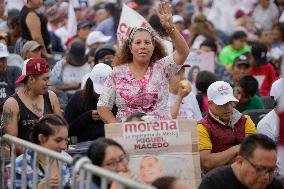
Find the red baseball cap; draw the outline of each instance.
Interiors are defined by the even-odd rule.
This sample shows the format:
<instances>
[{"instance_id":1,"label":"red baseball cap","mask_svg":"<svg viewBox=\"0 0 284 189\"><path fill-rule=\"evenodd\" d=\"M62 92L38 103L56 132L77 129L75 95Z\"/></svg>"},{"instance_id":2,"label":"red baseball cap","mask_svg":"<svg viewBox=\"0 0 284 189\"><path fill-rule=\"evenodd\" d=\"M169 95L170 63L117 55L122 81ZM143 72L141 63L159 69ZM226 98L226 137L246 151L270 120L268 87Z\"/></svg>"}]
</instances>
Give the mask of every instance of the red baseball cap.
<instances>
[{"instance_id":1,"label":"red baseball cap","mask_svg":"<svg viewBox=\"0 0 284 189\"><path fill-rule=\"evenodd\" d=\"M24 65L22 71L22 75L17 79L16 83L22 83L27 76L34 75L38 75L42 74L47 73L50 71L48 63L45 59L38 57L34 58L28 59L24 61Z\"/></svg>"}]
</instances>

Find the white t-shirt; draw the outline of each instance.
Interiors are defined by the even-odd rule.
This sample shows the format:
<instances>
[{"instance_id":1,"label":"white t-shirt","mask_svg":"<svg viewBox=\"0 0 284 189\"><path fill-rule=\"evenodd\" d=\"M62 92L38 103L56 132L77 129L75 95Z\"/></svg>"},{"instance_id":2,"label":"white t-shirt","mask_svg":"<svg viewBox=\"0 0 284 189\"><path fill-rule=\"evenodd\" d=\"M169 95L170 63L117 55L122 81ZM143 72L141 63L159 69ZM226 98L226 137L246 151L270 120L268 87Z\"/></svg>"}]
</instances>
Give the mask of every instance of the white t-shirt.
<instances>
[{"instance_id":1,"label":"white t-shirt","mask_svg":"<svg viewBox=\"0 0 284 189\"><path fill-rule=\"evenodd\" d=\"M58 61L54 67L51 72L51 84L54 85L60 83L64 84L75 83L81 83L83 78L85 74L89 73L91 70L92 69L88 63L86 63L81 66L75 66L68 64L64 64L64 60L60 60L62 61ZM76 92L76 90L68 90L67 92L68 94L72 94Z\"/></svg>"},{"instance_id":2,"label":"white t-shirt","mask_svg":"<svg viewBox=\"0 0 284 189\"><path fill-rule=\"evenodd\" d=\"M62 47L66 47L65 44L67 42L69 35L66 27L64 26L63 26L59 28L54 32L56 36L60 38Z\"/></svg>"},{"instance_id":3,"label":"white t-shirt","mask_svg":"<svg viewBox=\"0 0 284 189\"><path fill-rule=\"evenodd\" d=\"M277 143L278 142L279 134L279 130L280 120L275 110L274 109L271 111L263 117L260 121L257 126L257 132L265 135L271 138L271 139ZM283 159L280 155L280 153L278 153L277 161L276 165L277 165L276 173L282 175L282 174L280 171L282 170L281 161L282 161L281 158Z\"/></svg>"},{"instance_id":4,"label":"white t-shirt","mask_svg":"<svg viewBox=\"0 0 284 189\"><path fill-rule=\"evenodd\" d=\"M183 98L182 105L181 103L180 109L178 114L177 119L193 119L197 121L198 121L203 118L197 101L195 96L193 92L190 93L190 94ZM171 93L169 93L168 106L170 108L174 105L178 97L179 96Z\"/></svg>"},{"instance_id":5,"label":"white t-shirt","mask_svg":"<svg viewBox=\"0 0 284 189\"><path fill-rule=\"evenodd\" d=\"M276 17L278 17L279 12L277 7L274 3L270 3L269 7L267 9L263 9L260 5L257 5L254 11L253 16L255 20L255 22L261 26L262 28L267 29L271 29L273 24L272 19Z\"/></svg>"},{"instance_id":6,"label":"white t-shirt","mask_svg":"<svg viewBox=\"0 0 284 189\"><path fill-rule=\"evenodd\" d=\"M69 64L65 65L65 66L62 73L62 79L63 83L72 83L74 82L81 83L83 76L87 73L91 71L91 68L89 64L87 63L83 65L78 67L77 66L73 66ZM70 90L66 93L72 94L76 92L76 90Z\"/></svg>"},{"instance_id":7,"label":"white t-shirt","mask_svg":"<svg viewBox=\"0 0 284 189\"><path fill-rule=\"evenodd\" d=\"M279 132L279 123L280 121L278 116L274 109L271 111L262 118L259 122L257 126L257 132L266 135L272 139L276 142L278 142Z\"/></svg>"}]
</instances>

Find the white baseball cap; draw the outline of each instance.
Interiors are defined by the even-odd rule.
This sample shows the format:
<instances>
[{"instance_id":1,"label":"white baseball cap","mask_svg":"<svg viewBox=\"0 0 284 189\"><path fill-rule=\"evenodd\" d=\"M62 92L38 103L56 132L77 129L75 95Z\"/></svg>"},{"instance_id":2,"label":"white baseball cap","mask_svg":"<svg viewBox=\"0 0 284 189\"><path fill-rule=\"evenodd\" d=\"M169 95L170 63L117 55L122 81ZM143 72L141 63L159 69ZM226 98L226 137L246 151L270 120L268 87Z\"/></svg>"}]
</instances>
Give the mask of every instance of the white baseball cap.
<instances>
[{"instance_id":1,"label":"white baseball cap","mask_svg":"<svg viewBox=\"0 0 284 189\"><path fill-rule=\"evenodd\" d=\"M104 86L104 84L107 78L110 74L112 72L112 68L108 65L103 63L99 63L95 65L90 73L90 76L89 76L93 83L94 90L97 94L101 94Z\"/></svg>"},{"instance_id":2,"label":"white baseball cap","mask_svg":"<svg viewBox=\"0 0 284 189\"><path fill-rule=\"evenodd\" d=\"M9 51L8 53L7 46L5 44L1 43L0 44L0 58L8 57L9 55Z\"/></svg>"},{"instance_id":3,"label":"white baseball cap","mask_svg":"<svg viewBox=\"0 0 284 189\"><path fill-rule=\"evenodd\" d=\"M270 93L271 94L269 95L274 97L274 100L278 101L281 95L282 89L283 91L284 82L284 78L280 78L274 82L271 87Z\"/></svg>"},{"instance_id":4,"label":"white baseball cap","mask_svg":"<svg viewBox=\"0 0 284 189\"><path fill-rule=\"evenodd\" d=\"M100 31L94 31L88 34L86 42L88 46L92 45L96 43L104 43L108 42L111 38L111 36L106 36Z\"/></svg>"},{"instance_id":5,"label":"white baseball cap","mask_svg":"<svg viewBox=\"0 0 284 189\"><path fill-rule=\"evenodd\" d=\"M227 103L232 101L235 102L240 102L234 97L233 92L233 90L229 83L222 81L216 81L209 86L207 90L208 101L212 101L217 105L223 105Z\"/></svg>"},{"instance_id":6,"label":"white baseball cap","mask_svg":"<svg viewBox=\"0 0 284 189\"><path fill-rule=\"evenodd\" d=\"M184 20L183 17L179 15L173 15L173 23L182 22L183 24Z\"/></svg>"}]
</instances>

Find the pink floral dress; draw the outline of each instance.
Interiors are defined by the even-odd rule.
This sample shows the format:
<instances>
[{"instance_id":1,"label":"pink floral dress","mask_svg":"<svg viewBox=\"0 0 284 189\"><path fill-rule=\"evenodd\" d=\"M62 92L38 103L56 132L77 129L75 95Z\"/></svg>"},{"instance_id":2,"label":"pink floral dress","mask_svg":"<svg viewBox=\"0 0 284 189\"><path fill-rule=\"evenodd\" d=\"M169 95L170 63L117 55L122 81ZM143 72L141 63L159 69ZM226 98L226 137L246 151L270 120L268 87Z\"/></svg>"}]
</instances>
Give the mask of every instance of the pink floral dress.
<instances>
[{"instance_id":1,"label":"pink floral dress","mask_svg":"<svg viewBox=\"0 0 284 189\"><path fill-rule=\"evenodd\" d=\"M169 93L169 78L178 72L181 67L181 65L176 64L173 59L172 55L163 58L155 62L149 66L147 71L143 78L139 79L135 78L129 68L128 64L124 64L120 66L114 67L112 72L107 79L104 85L104 88L100 96L97 106L102 106L106 107L111 110L114 104L116 104L118 111L116 117L122 120L120 121L125 121L127 117L133 113L138 112L145 113L150 116L154 116L156 119L163 120L171 119L170 111L167 105Z\"/></svg>"}]
</instances>

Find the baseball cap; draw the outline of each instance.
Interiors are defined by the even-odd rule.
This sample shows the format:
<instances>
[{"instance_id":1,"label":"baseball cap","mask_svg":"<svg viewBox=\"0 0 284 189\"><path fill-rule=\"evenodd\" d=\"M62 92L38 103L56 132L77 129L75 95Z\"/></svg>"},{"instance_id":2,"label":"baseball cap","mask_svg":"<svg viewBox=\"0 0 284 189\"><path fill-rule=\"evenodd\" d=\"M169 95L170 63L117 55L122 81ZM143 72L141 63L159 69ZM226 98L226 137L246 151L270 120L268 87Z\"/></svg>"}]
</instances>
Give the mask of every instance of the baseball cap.
<instances>
[{"instance_id":1,"label":"baseball cap","mask_svg":"<svg viewBox=\"0 0 284 189\"><path fill-rule=\"evenodd\" d=\"M113 46L107 45L103 45L105 46L100 47L97 49L96 50L94 53L95 62L98 63L98 60L102 58L107 55L115 55L116 51L116 50Z\"/></svg>"},{"instance_id":2,"label":"baseball cap","mask_svg":"<svg viewBox=\"0 0 284 189\"><path fill-rule=\"evenodd\" d=\"M266 64L267 62L267 54L268 50L266 46L267 45L265 45L261 43L255 43L251 45L253 46L252 47L251 52L255 60L258 65L261 64Z\"/></svg>"},{"instance_id":3,"label":"baseball cap","mask_svg":"<svg viewBox=\"0 0 284 189\"><path fill-rule=\"evenodd\" d=\"M93 86L94 90L97 94L101 94L104 86L104 83L109 75L112 71L112 68L108 65L103 63L99 63L95 65L90 73L90 76L89 76L93 83Z\"/></svg>"},{"instance_id":4,"label":"baseball cap","mask_svg":"<svg viewBox=\"0 0 284 189\"><path fill-rule=\"evenodd\" d=\"M249 61L249 59L247 55L241 55L237 57L234 59L234 65L238 65L243 64L250 66Z\"/></svg>"},{"instance_id":5,"label":"baseball cap","mask_svg":"<svg viewBox=\"0 0 284 189\"><path fill-rule=\"evenodd\" d=\"M173 0L172 3L173 6L177 6L180 2L181 4L181 0Z\"/></svg>"},{"instance_id":6,"label":"baseball cap","mask_svg":"<svg viewBox=\"0 0 284 189\"><path fill-rule=\"evenodd\" d=\"M37 42L35 41L27 41L24 45L22 49L22 54L24 54L28 51L32 51L42 46Z\"/></svg>"},{"instance_id":7,"label":"baseball cap","mask_svg":"<svg viewBox=\"0 0 284 189\"><path fill-rule=\"evenodd\" d=\"M183 22L181 23L185 22L184 21L183 17L179 15L173 15L173 23Z\"/></svg>"},{"instance_id":8,"label":"baseball cap","mask_svg":"<svg viewBox=\"0 0 284 189\"><path fill-rule=\"evenodd\" d=\"M233 92L233 90L229 83L222 81L216 81L209 86L207 90L208 101L212 101L217 105L223 105L227 103L232 101L235 102L240 102L234 97Z\"/></svg>"},{"instance_id":9,"label":"baseball cap","mask_svg":"<svg viewBox=\"0 0 284 189\"><path fill-rule=\"evenodd\" d=\"M281 95L282 89L283 91L284 82L284 78L280 78L274 82L271 87L270 94L270 96L274 97L274 100L277 101L278 101Z\"/></svg>"},{"instance_id":10,"label":"baseball cap","mask_svg":"<svg viewBox=\"0 0 284 189\"><path fill-rule=\"evenodd\" d=\"M22 83L27 76L34 75L38 75L42 74L47 73L50 71L48 63L45 59L38 57L34 57L36 58L31 58L24 61L24 65L23 67L21 76L17 79L16 83Z\"/></svg>"},{"instance_id":11,"label":"baseball cap","mask_svg":"<svg viewBox=\"0 0 284 189\"><path fill-rule=\"evenodd\" d=\"M94 31L90 33L89 32L86 42L88 46L92 45L96 43L104 43L108 42L111 38L111 36L106 36L100 31Z\"/></svg>"},{"instance_id":12,"label":"baseball cap","mask_svg":"<svg viewBox=\"0 0 284 189\"><path fill-rule=\"evenodd\" d=\"M94 25L90 22L91 21L84 20L80 21L77 25L77 30L78 30L85 27L91 27Z\"/></svg>"},{"instance_id":13,"label":"baseball cap","mask_svg":"<svg viewBox=\"0 0 284 189\"><path fill-rule=\"evenodd\" d=\"M74 40L71 44L69 49L66 55L66 58L71 65L76 66L81 66L85 64L87 60L86 58L85 51L86 51L85 44L82 42L78 40Z\"/></svg>"},{"instance_id":14,"label":"baseball cap","mask_svg":"<svg viewBox=\"0 0 284 189\"><path fill-rule=\"evenodd\" d=\"M8 53L7 46L5 44L1 43L0 44L0 58L8 57L9 55L9 51Z\"/></svg>"}]
</instances>

